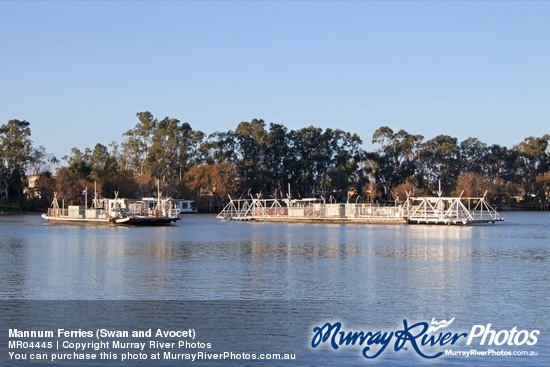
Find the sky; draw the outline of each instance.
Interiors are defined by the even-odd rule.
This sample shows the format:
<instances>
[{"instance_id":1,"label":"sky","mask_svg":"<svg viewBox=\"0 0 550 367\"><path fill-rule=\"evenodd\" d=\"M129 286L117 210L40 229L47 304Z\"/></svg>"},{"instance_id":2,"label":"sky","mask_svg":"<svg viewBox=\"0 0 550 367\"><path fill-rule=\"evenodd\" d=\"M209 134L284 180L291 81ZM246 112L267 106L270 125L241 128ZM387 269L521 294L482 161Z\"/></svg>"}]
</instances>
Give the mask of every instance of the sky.
<instances>
[{"instance_id":1,"label":"sky","mask_svg":"<svg viewBox=\"0 0 550 367\"><path fill-rule=\"evenodd\" d=\"M138 112L150 111L157 119L176 118L205 133L234 130L240 122L258 118L296 130L309 126L344 130L361 136L365 149L374 149L371 142L374 131L381 126L423 135L427 140L444 133L461 141L472 136L486 143L511 147L527 137L550 134L550 2L544 1L229 1L0 1L0 125L14 118L30 122L33 143L60 158L70 154L72 146L81 150L124 140L123 133L136 125Z\"/></svg>"}]
</instances>

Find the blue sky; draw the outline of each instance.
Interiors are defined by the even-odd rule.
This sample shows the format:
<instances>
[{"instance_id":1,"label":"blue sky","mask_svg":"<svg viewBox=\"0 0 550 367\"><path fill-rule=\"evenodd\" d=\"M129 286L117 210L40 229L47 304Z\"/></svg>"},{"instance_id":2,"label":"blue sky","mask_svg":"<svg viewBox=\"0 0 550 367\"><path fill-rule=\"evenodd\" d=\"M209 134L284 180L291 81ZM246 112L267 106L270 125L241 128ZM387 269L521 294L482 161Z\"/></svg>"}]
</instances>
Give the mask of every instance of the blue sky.
<instances>
[{"instance_id":1,"label":"blue sky","mask_svg":"<svg viewBox=\"0 0 550 367\"><path fill-rule=\"evenodd\" d=\"M427 140L444 133L462 140L473 136L487 143L511 147L529 136L539 136L550 132L550 2L396 1L303 2L229 1L201 2L91 1L0 1L0 124L14 118L30 121L34 145L43 145L59 158L70 153L72 147L84 148L123 140L122 134L137 123L136 112L149 111L159 119L169 116L191 124L193 128L208 133L235 129L239 122L259 118L295 129L312 125L324 128L338 128L358 134L370 150L372 134L380 125L424 135Z\"/></svg>"}]
</instances>

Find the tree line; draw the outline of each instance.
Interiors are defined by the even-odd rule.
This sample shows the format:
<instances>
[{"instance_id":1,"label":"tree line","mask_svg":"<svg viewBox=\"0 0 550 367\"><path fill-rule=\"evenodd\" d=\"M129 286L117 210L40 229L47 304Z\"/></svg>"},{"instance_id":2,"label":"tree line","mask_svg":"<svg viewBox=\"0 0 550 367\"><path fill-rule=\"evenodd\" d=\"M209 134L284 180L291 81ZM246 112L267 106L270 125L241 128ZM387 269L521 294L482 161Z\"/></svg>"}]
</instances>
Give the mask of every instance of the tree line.
<instances>
[{"instance_id":1,"label":"tree line","mask_svg":"<svg viewBox=\"0 0 550 367\"><path fill-rule=\"evenodd\" d=\"M550 199L550 135L527 138L510 148L499 145L488 145L473 137L460 142L449 135L439 135L428 140L424 136L401 130L396 132L386 125L376 129L371 138L375 148L370 151L363 150L363 142L357 134L336 129L309 126L293 131L281 124L266 124L261 118L239 123L235 129L206 135L185 122L169 117L159 120L149 112L139 112L135 126L124 133L120 144L114 141L107 146L98 143L92 148L72 148L71 153L60 160L41 147L35 148L32 143L30 125L27 121L11 120L0 127L0 200L19 203L26 202L38 207L48 206L54 196L74 202L82 202L82 189L96 187L102 197L112 197L115 190L121 197L135 197L152 196L159 181L164 195L195 199L204 207L218 209L228 197L259 195L266 197L322 197L326 199L381 202L404 201L407 192L417 195L433 195L440 192L446 195L480 196L486 193L488 198L498 204L519 200L528 203L548 203ZM34 192L28 188L27 178L32 175L38 179Z\"/></svg>"}]
</instances>

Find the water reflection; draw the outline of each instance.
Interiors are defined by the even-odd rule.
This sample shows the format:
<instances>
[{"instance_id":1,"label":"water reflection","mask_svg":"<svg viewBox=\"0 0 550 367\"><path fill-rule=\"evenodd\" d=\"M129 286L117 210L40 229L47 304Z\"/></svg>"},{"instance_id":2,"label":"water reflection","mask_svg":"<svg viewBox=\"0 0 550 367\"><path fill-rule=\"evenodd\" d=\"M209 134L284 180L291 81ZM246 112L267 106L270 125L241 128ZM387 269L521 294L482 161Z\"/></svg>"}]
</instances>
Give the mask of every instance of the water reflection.
<instances>
[{"instance_id":1,"label":"water reflection","mask_svg":"<svg viewBox=\"0 0 550 367\"><path fill-rule=\"evenodd\" d=\"M402 319L427 320L432 317L457 318L456 323L466 327L476 323L512 323L523 328L548 330L549 254L550 216L521 216L507 215L507 221L501 225L479 227L351 225L296 225L257 223L220 223L211 216L188 216L176 226L165 228L126 228L59 226L46 225L40 218L27 217L0 219L0 299L79 299L132 300L124 311L132 315L134 300L213 300L215 306L231 300L278 300L292 305L309 304L305 309L296 308L298 319L308 321L341 320L350 325L371 325L375 328L395 328ZM155 308L143 310L145 319L157 317ZM241 317L237 308L236 317Z\"/></svg>"},{"instance_id":2,"label":"water reflection","mask_svg":"<svg viewBox=\"0 0 550 367\"><path fill-rule=\"evenodd\" d=\"M430 303L444 302L459 305L470 299L484 298L481 288L488 285L504 293L509 282L523 286L533 281L533 271L546 267L549 249L531 236L533 229L525 225L527 240L523 239L517 225L473 227L456 227L452 226L314 225L255 223L221 223L208 216L186 218L177 226L158 228L126 228L59 226L46 225L38 218L23 218L15 222L0 222L3 235L0 241L0 271L3 281L0 285L0 298L53 299L251 299L362 300L373 307L400 299L430 299ZM537 223L538 233L549 224ZM516 237L504 235L511 230Z\"/></svg>"},{"instance_id":3,"label":"water reflection","mask_svg":"<svg viewBox=\"0 0 550 367\"><path fill-rule=\"evenodd\" d=\"M10 267L25 270L25 258L18 255L24 250L25 244L18 239L11 238L7 238L1 243L0 252L0 269L7 269ZM9 272L1 277L3 286L0 286L0 298L4 299L13 297L14 298L25 298L25 273L23 272ZM16 293L14 294L9 290L12 290Z\"/></svg>"},{"instance_id":4,"label":"water reflection","mask_svg":"<svg viewBox=\"0 0 550 367\"><path fill-rule=\"evenodd\" d=\"M463 261L471 260L473 252L471 247L467 245L439 244L431 244L425 243L423 244L419 244L407 245L403 244L399 245L383 245L374 247L374 252L377 256L386 257L397 257L405 259L411 259L442 262Z\"/></svg>"}]
</instances>

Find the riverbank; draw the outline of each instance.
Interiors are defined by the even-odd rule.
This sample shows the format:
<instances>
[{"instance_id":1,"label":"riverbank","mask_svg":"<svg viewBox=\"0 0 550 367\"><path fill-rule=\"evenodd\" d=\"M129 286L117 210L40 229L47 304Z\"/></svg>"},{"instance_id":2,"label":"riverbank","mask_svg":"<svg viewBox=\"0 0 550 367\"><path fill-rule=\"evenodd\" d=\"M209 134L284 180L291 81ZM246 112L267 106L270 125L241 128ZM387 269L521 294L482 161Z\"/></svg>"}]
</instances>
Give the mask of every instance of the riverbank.
<instances>
[{"instance_id":1,"label":"riverbank","mask_svg":"<svg viewBox=\"0 0 550 367\"><path fill-rule=\"evenodd\" d=\"M24 211L18 206L4 203L0 203L0 215L17 215L24 214Z\"/></svg>"},{"instance_id":2,"label":"riverbank","mask_svg":"<svg viewBox=\"0 0 550 367\"><path fill-rule=\"evenodd\" d=\"M517 204L505 204L498 208L499 211L540 211L550 211L550 203L519 203Z\"/></svg>"}]
</instances>

